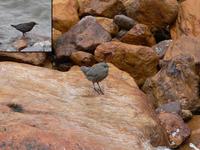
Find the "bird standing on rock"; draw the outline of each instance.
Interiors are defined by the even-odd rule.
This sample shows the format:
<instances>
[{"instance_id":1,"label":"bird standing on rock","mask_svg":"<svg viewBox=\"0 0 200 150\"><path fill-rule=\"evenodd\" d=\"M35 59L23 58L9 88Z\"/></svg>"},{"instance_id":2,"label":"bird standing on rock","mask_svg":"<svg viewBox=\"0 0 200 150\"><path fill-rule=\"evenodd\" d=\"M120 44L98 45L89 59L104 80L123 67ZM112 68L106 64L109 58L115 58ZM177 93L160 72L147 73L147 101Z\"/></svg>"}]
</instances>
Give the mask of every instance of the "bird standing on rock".
<instances>
[{"instance_id":1,"label":"bird standing on rock","mask_svg":"<svg viewBox=\"0 0 200 150\"><path fill-rule=\"evenodd\" d=\"M109 69L108 63L107 65L105 62L101 62L97 64L96 64L91 67L82 66L81 69L81 70L89 81L92 81L94 89L98 94L104 94L103 91L102 91L100 86L99 83L100 82L107 77ZM96 82L99 88L99 90L95 88L95 84Z\"/></svg>"},{"instance_id":2,"label":"bird standing on rock","mask_svg":"<svg viewBox=\"0 0 200 150\"><path fill-rule=\"evenodd\" d=\"M17 29L17 30L22 32L24 37L25 35L25 33L31 31L35 25L39 25L35 22L30 22L26 23L22 23L17 25L10 25L13 27Z\"/></svg>"}]
</instances>

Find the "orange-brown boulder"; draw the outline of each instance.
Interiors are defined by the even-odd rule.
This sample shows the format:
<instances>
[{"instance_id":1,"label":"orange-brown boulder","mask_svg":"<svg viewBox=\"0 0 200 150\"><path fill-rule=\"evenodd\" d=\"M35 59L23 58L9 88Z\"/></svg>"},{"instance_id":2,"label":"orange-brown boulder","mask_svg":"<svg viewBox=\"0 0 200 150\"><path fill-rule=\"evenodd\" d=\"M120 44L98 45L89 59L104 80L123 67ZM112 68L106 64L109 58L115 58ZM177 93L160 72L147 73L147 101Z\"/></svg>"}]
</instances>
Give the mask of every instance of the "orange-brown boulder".
<instances>
[{"instance_id":1,"label":"orange-brown boulder","mask_svg":"<svg viewBox=\"0 0 200 150\"><path fill-rule=\"evenodd\" d=\"M178 12L178 4L177 0L123 0L126 10L128 16L141 23L144 24L148 25L150 27L154 27L158 28L163 27L167 25L172 24L175 20L177 16Z\"/></svg>"},{"instance_id":2,"label":"orange-brown boulder","mask_svg":"<svg viewBox=\"0 0 200 150\"><path fill-rule=\"evenodd\" d=\"M104 91L105 95L98 95L92 87L92 83L85 78L79 67L74 67L69 71L64 73L54 70L24 64L8 62L0 62L0 85L2 85L0 91L0 110L1 114L0 131L0 141L1 149L18 149L22 150L31 149L44 149L59 150L63 149L70 150L122 150L154 150L151 145L158 145L166 144L165 134L157 121L156 115L150 104L148 103L147 98L144 93L140 91L133 79L129 75L110 64L110 69L108 77L100 84Z\"/></svg>"},{"instance_id":3,"label":"orange-brown boulder","mask_svg":"<svg viewBox=\"0 0 200 150\"><path fill-rule=\"evenodd\" d=\"M199 89L199 78L195 73L195 65L194 60L191 56L185 55L180 55L175 57L171 60L164 62L163 62L161 70L154 76L150 78L147 79L143 87L143 89L150 99L155 106L159 106L166 103L174 101L178 101L181 103L182 109L194 111L198 110L200 106Z\"/></svg>"},{"instance_id":4,"label":"orange-brown boulder","mask_svg":"<svg viewBox=\"0 0 200 150\"><path fill-rule=\"evenodd\" d=\"M151 48L143 46L133 45L115 41L110 42L104 43L98 46L95 51L95 57L97 61L100 61L105 60L112 63L120 69L125 71L129 73L135 80L139 86L143 84L147 78L154 75L157 71L157 67L159 59L157 55Z\"/></svg>"},{"instance_id":5,"label":"orange-brown boulder","mask_svg":"<svg viewBox=\"0 0 200 150\"><path fill-rule=\"evenodd\" d=\"M76 51L78 52L73 52L71 56L70 57L70 58L76 65L83 66L81 65L86 66L90 66L94 65L96 61L94 56L91 54L86 52L80 51Z\"/></svg>"},{"instance_id":6,"label":"orange-brown boulder","mask_svg":"<svg viewBox=\"0 0 200 150\"><path fill-rule=\"evenodd\" d=\"M112 18L116 15L122 13L124 11L124 7L123 3L119 0L78 0L80 8L79 13L80 16L91 15L105 17Z\"/></svg>"},{"instance_id":7,"label":"orange-brown boulder","mask_svg":"<svg viewBox=\"0 0 200 150\"><path fill-rule=\"evenodd\" d=\"M78 4L77 0L53 0L53 18L53 27L58 30L64 33L65 32L69 30L69 29L79 21L78 10Z\"/></svg>"},{"instance_id":8,"label":"orange-brown boulder","mask_svg":"<svg viewBox=\"0 0 200 150\"><path fill-rule=\"evenodd\" d=\"M32 52L23 53L25 52L21 53L2 52L0 54L0 61L14 61L18 62L31 64L36 65L42 65L45 61L47 57L47 54L46 53L38 52L40 53L34 52L30 53Z\"/></svg>"},{"instance_id":9,"label":"orange-brown boulder","mask_svg":"<svg viewBox=\"0 0 200 150\"><path fill-rule=\"evenodd\" d=\"M147 26L143 24L136 24L133 28L128 31L120 40L121 41L125 43L137 45L152 46L156 44L156 41L153 35L148 27L149 26Z\"/></svg>"},{"instance_id":10,"label":"orange-brown boulder","mask_svg":"<svg viewBox=\"0 0 200 150\"><path fill-rule=\"evenodd\" d=\"M192 149L196 150L200 149L200 115L194 115L191 121L188 122L188 126L189 126L192 132L191 131L191 135L189 139L185 142L183 146L180 147L180 150L192 150Z\"/></svg>"},{"instance_id":11,"label":"orange-brown boulder","mask_svg":"<svg viewBox=\"0 0 200 150\"><path fill-rule=\"evenodd\" d=\"M169 60L176 56L183 54L184 55L191 55L194 59L195 63L200 63L200 39L196 37L192 36L183 36L178 39L173 41L172 43L167 50L164 57L164 60Z\"/></svg>"},{"instance_id":12,"label":"orange-brown boulder","mask_svg":"<svg viewBox=\"0 0 200 150\"><path fill-rule=\"evenodd\" d=\"M170 145L171 148L176 148L182 144L182 143L186 141L186 140L190 135L190 128L187 126L179 115L175 113L171 113L161 112L158 116L161 122L161 124L167 132Z\"/></svg>"},{"instance_id":13,"label":"orange-brown boulder","mask_svg":"<svg viewBox=\"0 0 200 150\"><path fill-rule=\"evenodd\" d=\"M118 33L119 29L117 25L113 22L113 19L111 19L103 17L96 17L97 22L107 31L112 35L114 36Z\"/></svg>"},{"instance_id":14,"label":"orange-brown boulder","mask_svg":"<svg viewBox=\"0 0 200 150\"><path fill-rule=\"evenodd\" d=\"M173 39L175 39L179 38L183 35L187 35L200 36L200 10L200 1L198 0L184 0L184 1L180 3L180 6L177 20L174 26L172 27L171 31L171 35Z\"/></svg>"}]
</instances>

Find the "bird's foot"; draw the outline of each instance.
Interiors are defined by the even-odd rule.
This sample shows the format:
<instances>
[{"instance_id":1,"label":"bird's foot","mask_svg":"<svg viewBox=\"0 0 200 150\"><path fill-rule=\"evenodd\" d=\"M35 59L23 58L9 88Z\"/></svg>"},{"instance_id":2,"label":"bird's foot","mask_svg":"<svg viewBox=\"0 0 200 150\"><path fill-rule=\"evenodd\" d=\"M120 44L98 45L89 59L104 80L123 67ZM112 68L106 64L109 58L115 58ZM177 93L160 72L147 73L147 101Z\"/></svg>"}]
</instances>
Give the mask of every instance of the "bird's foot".
<instances>
[{"instance_id":1,"label":"bird's foot","mask_svg":"<svg viewBox=\"0 0 200 150\"><path fill-rule=\"evenodd\" d=\"M99 92L103 95L104 95L104 93L101 88L98 82L97 83L97 84L99 88Z\"/></svg>"},{"instance_id":2,"label":"bird's foot","mask_svg":"<svg viewBox=\"0 0 200 150\"><path fill-rule=\"evenodd\" d=\"M26 37L26 33L23 33L22 37L25 38Z\"/></svg>"},{"instance_id":3,"label":"bird's foot","mask_svg":"<svg viewBox=\"0 0 200 150\"><path fill-rule=\"evenodd\" d=\"M102 94L100 93L99 92L99 91L100 90L96 89L95 84L93 81L93 86L94 90L99 94Z\"/></svg>"},{"instance_id":4,"label":"bird's foot","mask_svg":"<svg viewBox=\"0 0 200 150\"><path fill-rule=\"evenodd\" d=\"M99 90L94 87L94 89L100 96L101 92Z\"/></svg>"}]
</instances>

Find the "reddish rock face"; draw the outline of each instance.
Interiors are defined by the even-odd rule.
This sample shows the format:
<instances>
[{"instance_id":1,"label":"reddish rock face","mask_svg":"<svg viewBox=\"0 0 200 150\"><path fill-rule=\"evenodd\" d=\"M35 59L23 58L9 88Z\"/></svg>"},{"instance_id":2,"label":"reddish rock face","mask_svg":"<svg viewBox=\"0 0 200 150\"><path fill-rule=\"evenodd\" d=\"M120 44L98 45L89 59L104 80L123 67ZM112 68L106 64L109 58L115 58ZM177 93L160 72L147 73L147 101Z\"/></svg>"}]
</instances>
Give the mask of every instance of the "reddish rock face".
<instances>
[{"instance_id":1,"label":"reddish rock face","mask_svg":"<svg viewBox=\"0 0 200 150\"><path fill-rule=\"evenodd\" d=\"M122 2L119 0L78 0L80 8L79 15L82 16L90 14L88 15L100 16L105 17L112 18L116 15L119 14L124 11L124 7Z\"/></svg>"},{"instance_id":2,"label":"reddish rock face","mask_svg":"<svg viewBox=\"0 0 200 150\"><path fill-rule=\"evenodd\" d=\"M199 149L200 149L200 115L194 115L191 121L189 121L188 125L190 128L192 132L191 131L191 135L190 137L185 143L181 148L180 146L180 150L190 150L195 148L193 148L194 146Z\"/></svg>"},{"instance_id":3,"label":"reddish rock face","mask_svg":"<svg viewBox=\"0 0 200 150\"><path fill-rule=\"evenodd\" d=\"M178 39L173 41L173 42L170 46L166 52L165 57L164 55L164 60L169 60L176 56L183 54L184 55L191 55L194 59L195 63L200 63L200 39L196 37L192 36L182 36L182 37Z\"/></svg>"},{"instance_id":4,"label":"reddish rock face","mask_svg":"<svg viewBox=\"0 0 200 150\"><path fill-rule=\"evenodd\" d=\"M149 47L126 44L121 42L111 41L113 42L109 42L99 45L95 51L95 56L97 61L105 60L112 63L120 69L125 71L127 72L134 78L138 85L142 85L146 79L147 78L154 75L157 71L157 67L159 59L155 52L150 48Z\"/></svg>"},{"instance_id":5,"label":"reddish rock face","mask_svg":"<svg viewBox=\"0 0 200 150\"><path fill-rule=\"evenodd\" d=\"M71 60L77 65L83 66L82 65L86 66L90 66L94 65L96 61L93 55L92 54L80 51L79 51L72 53L72 55L70 57Z\"/></svg>"},{"instance_id":6,"label":"reddish rock face","mask_svg":"<svg viewBox=\"0 0 200 150\"><path fill-rule=\"evenodd\" d=\"M152 46L156 44L156 41L153 35L149 29L148 26L147 26L143 24L138 24L136 25L123 36L120 40L121 41L125 43L137 45Z\"/></svg>"},{"instance_id":7,"label":"reddish rock face","mask_svg":"<svg viewBox=\"0 0 200 150\"><path fill-rule=\"evenodd\" d=\"M161 122L161 124L165 129L168 134L169 141L170 143L170 147L172 148L176 148L182 144L190 135L190 130L189 128L184 122L180 116L174 113L167 113L161 112L158 116Z\"/></svg>"},{"instance_id":8,"label":"reddish rock face","mask_svg":"<svg viewBox=\"0 0 200 150\"><path fill-rule=\"evenodd\" d=\"M175 39L179 38L183 35L187 35L200 36L200 27L199 29L200 23L200 1L198 0L184 0L184 1L180 3L180 6L178 16L176 23L171 30L171 35L173 39Z\"/></svg>"},{"instance_id":9,"label":"reddish rock face","mask_svg":"<svg viewBox=\"0 0 200 150\"><path fill-rule=\"evenodd\" d=\"M71 53L76 51L79 50L90 52L93 52L98 45L104 42L110 41L111 40L111 36L110 35L101 25L97 23L95 17L90 16L86 16L88 17L83 18L79 23L72 27L69 31L64 34L59 38L58 39L56 43L55 48L56 57L59 59L63 57L67 57L71 55Z\"/></svg>"},{"instance_id":10,"label":"reddish rock face","mask_svg":"<svg viewBox=\"0 0 200 150\"><path fill-rule=\"evenodd\" d=\"M79 21L78 10L78 5L77 0L53 0L53 26L55 29L60 31L64 33L65 32L67 31L74 25Z\"/></svg>"},{"instance_id":11,"label":"reddish rock face","mask_svg":"<svg viewBox=\"0 0 200 150\"><path fill-rule=\"evenodd\" d=\"M144 83L143 89L147 94L155 105L155 106L159 106L165 103L167 103L173 101L179 101L181 104L182 108L188 110L195 111L200 107L199 90L198 88L199 84L199 78L195 73L195 67L194 59L191 57L187 55L180 55L176 57L175 57L171 60L167 62L163 63L163 65L160 71L154 76L146 80L145 85Z\"/></svg>"},{"instance_id":12,"label":"reddish rock face","mask_svg":"<svg viewBox=\"0 0 200 150\"><path fill-rule=\"evenodd\" d=\"M109 76L100 83L105 95L98 95L92 87L92 83L85 78L79 67L74 67L68 72L62 72L24 64L7 62L0 62L0 83L1 87L0 92L0 109L1 115L0 120L0 143L1 149L11 149L14 147L21 150L32 149L42 149L59 150L63 149L72 150L124 150L154 150L149 143L149 141L154 145L166 144L165 134L159 124L154 111L151 106L147 101L147 98L144 93L140 91L133 79L126 73L109 64L110 67Z\"/></svg>"},{"instance_id":13,"label":"reddish rock face","mask_svg":"<svg viewBox=\"0 0 200 150\"><path fill-rule=\"evenodd\" d=\"M153 27L158 28L171 24L174 22L177 16L178 10L178 4L177 0L122 0L125 6L126 10L128 16L141 23L144 24L148 25L149 27Z\"/></svg>"},{"instance_id":14,"label":"reddish rock face","mask_svg":"<svg viewBox=\"0 0 200 150\"><path fill-rule=\"evenodd\" d=\"M31 53L15 53L5 52L1 52L0 55L0 60L3 61L13 61L27 63L35 65L42 65L45 61L47 57L47 54L45 53L33 53L35 52Z\"/></svg>"}]
</instances>

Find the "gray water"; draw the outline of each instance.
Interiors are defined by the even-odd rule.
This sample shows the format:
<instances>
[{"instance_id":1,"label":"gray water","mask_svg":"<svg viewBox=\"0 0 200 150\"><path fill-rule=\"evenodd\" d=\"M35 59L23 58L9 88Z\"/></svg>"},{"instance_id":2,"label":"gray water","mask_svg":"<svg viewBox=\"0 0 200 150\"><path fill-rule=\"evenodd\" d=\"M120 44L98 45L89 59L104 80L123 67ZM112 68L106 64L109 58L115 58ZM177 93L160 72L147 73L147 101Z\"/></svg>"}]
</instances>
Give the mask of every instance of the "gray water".
<instances>
[{"instance_id":1,"label":"gray water","mask_svg":"<svg viewBox=\"0 0 200 150\"><path fill-rule=\"evenodd\" d=\"M14 48L12 47L12 43L15 39L19 39L20 36L22 36L22 33L10 26L12 24L16 24L28 22L33 21L38 23L39 25L35 26L31 31L27 33L27 35L33 33L41 39L43 36L46 40L48 37L50 42L51 40L51 0L0 0L0 50L14 51ZM35 40L38 42L42 42L41 41L37 41L37 37Z\"/></svg>"}]
</instances>

